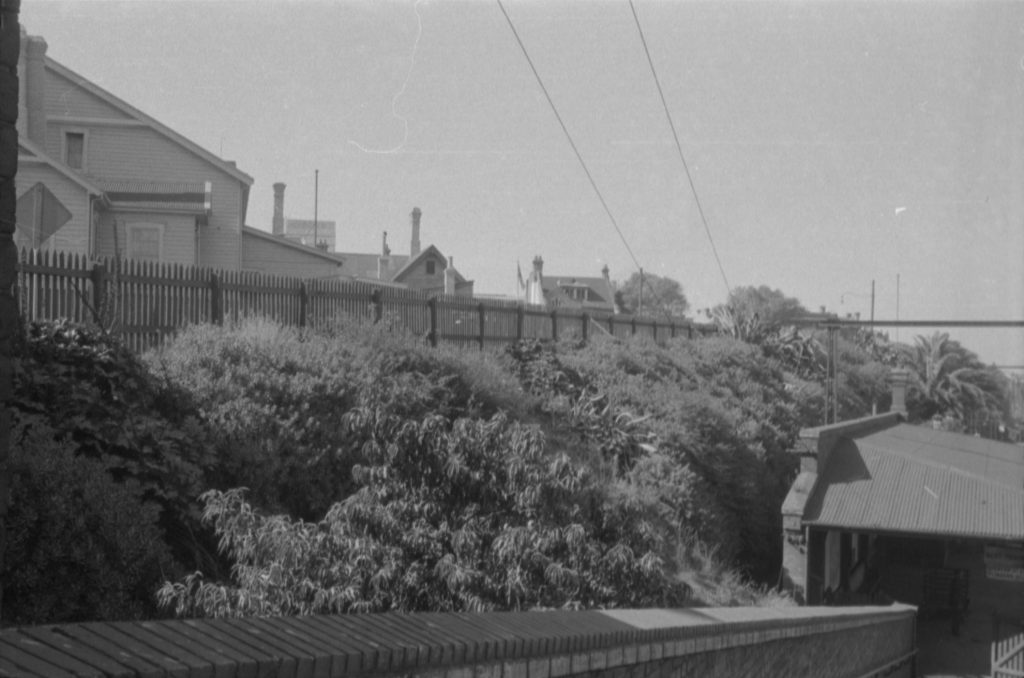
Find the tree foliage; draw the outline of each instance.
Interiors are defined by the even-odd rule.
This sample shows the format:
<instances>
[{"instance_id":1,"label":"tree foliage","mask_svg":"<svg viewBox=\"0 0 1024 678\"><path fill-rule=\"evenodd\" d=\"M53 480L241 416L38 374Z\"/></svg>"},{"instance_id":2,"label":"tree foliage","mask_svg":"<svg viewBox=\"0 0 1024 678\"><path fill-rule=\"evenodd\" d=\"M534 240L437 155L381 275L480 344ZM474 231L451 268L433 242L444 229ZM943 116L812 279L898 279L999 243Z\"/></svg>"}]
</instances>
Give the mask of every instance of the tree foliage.
<instances>
[{"instance_id":1,"label":"tree foliage","mask_svg":"<svg viewBox=\"0 0 1024 678\"><path fill-rule=\"evenodd\" d=\"M779 290L763 285L757 287L745 286L734 288L730 293L728 302L714 307L711 312L712 318L721 332L734 338L756 343L777 332L795 318L807 314L806 310L798 300L787 296Z\"/></svg>"},{"instance_id":2,"label":"tree foliage","mask_svg":"<svg viewBox=\"0 0 1024 678\"><path fill-rule=\"evenodd\" d=\"M638 271L617 286L616 302L625 313L646 317L661 318L681 318L685 316L690 307L681 284L672 278L646 273L642 275Z\"/></svg>"},{"instance_id":3,"label":"tree foliage","mask_svg":"<svg viewBox=\"0 0 1024 678\"><path fill-rule=\"evenodd\" d=\"M550 457L544 453L543 437L536 429L511 422L500 414L486 420L456 419L453 423L435 414L414 421L388 412L379 405L355 410L345 417L346 425L366 439L366 461L354 470L360 491L334 506L319 523L298 522L283 516L261 517L236 492L207 494L206 518L215 525L223 547L235 559L232 584L210 583L195 575L161 590L161 599L181 614L206 616L434 610L439 611L519 610L540 607L649 606L680 605L686 600L687 587L673 579L659 554L661 537L643 519L620 506L610 505L586 471L563 455Z\"/></svg>"},{"instance_id":4,"label":"tree foliage","mask_svg":"<svg viewBox=\"0 0 1024 678\"><path fill-rule=\"evenodd\" d=\"M900 364L910 370L911 381L907 399L908 414L913 421L926 421L936 417L951 417L961 428L969 420L980 415L1003 421L1009 418L1008 379L997 369L983 365L976 355L949 337L948 333L937 332L930 336L917 336L913 346L903 348Z\"/></svg>"}]
</instances>

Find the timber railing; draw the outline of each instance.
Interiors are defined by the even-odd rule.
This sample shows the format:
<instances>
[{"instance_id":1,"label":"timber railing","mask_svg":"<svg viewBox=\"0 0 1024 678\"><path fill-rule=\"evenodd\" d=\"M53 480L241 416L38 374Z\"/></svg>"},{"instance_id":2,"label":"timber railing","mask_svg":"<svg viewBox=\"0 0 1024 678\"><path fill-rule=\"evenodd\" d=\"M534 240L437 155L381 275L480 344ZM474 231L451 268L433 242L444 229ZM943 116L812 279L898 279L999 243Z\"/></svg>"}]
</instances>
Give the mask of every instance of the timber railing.
<instances>
[{"instance_id":1,"label":"timber railing","mask_svg":"<svg viewBox=\"0 0 1024 678\"><path fill-rule=\"evenodd\" d=\"M713 327L676 319L660 321L566 308L553 310L512 301L434 294L370 282L338 279L304 279L244 271L225 271L174 264L127 260L97 259L64 252L23 250L19 259L18 292L22 317L27 321L65 318L78 322L94 322L120 335L127 345L138 352L158 345L168 336L190 324L231 322L247 316L261 316L296 327L324 327L336 322L386 323L423 337L433 345L444 342L486 348L503 346L522 339L590 338L599 334L622 338L639 335L661 342L676 336L692 337L713 332Z\"/></svg>"}]
</instances>

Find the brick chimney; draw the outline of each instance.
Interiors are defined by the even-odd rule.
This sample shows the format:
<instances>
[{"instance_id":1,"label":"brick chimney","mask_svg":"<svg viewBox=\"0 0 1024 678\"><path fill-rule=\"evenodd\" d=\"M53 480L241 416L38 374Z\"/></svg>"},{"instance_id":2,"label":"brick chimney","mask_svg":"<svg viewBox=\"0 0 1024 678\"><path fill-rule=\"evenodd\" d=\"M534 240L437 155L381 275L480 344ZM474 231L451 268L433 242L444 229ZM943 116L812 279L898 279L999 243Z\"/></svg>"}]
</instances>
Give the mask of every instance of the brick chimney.
<instances>
[{"instance_id":1,"label":"brick chimney","mask_svg":"<svg viewBox=\"0 0 1024 678\"><path fill-rule=\"evenodd\" d=\"M38 36L26 36L24 43L24 78L26 125L26 135L31 141L40 146L45 147L46 143L47 126L45 106L46 88L45 58L48 46L45 40Z\"/></svg>"},{"instance_id":2,"label":"brick chimney","mask_svg":"<svg viewBox=\"0 0 1024 678\"><path fill-rule=\"evenodd\" d=\"M902 414L905 419L907 415L906 398L910 375L909 370L902 368L895 368L891 371L889 380L892 391L892 402L890 407L890 411Z\"/></svg>"},{"instance_id":3,"label":"brick chimney","mask_svg":"<svg viewBox=\"0 0 1024 678\"><path fill-rule=\"evenodd\" d=\"M284 192L287 185L281 182L273 183L274 202L274 206L272 226L272 234L279 236L284 236Z\"/></svg>"},{"instance_id":4,"label":"brick chimney","mask_svg":"<svg viewBox=\"0 0 1024 678\"><path fill-rule=\"evenodd\" d=\"M449 256L447 266L444 271L444 295L455 295L456 291L456 279L453 261L453 257Z\"/></svg>"},{"instance_id":5,"label":"brick chimney","mask_svg":"<svg viewBox=\"0 0 1024 678\"><path fill-rule=\"evenodd\" d=\"M533 271L536 275L538 279L542 278L543 272L543 259L539 255L534 258L533 262Z\"/></svg>"},{"instance_id":6,"label":"brick chimney","mask_svg":"<svg viewBox=\"0 0 1024 678\"><path fill-rule=\"evenodd\" d=\"M420 223L422 212L418 207L414 207L411 213L411 223L412 229L410 249L410 258L416 257L421 252L420 233Z\"/></svg>"}]
</instances>

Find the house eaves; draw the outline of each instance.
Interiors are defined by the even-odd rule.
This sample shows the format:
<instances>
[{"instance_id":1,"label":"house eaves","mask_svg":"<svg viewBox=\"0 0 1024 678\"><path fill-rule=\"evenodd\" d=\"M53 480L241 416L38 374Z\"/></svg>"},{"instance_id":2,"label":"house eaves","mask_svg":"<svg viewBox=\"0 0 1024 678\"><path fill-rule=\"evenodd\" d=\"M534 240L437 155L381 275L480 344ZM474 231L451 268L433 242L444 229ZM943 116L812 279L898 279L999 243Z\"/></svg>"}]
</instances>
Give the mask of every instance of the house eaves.
<instances>
[{"instance_id":1,"label":"house eaves","mask_svg":"<svg viewBox=\"0 0 1024 678\"><path fill-rule=\"evenodd\" d=\"M248 188L255 182L252 177L238 169L233 162L223 160L167 126L132 106L118 97L49 57L46 57L46 67L79 86L131 118L141 122L146 126L214 166L243 184L246 201L248 197ZM60 122L61 116L49 118ZM71 122L80 122L77 118Z\"/></svg>"}]
</instances>

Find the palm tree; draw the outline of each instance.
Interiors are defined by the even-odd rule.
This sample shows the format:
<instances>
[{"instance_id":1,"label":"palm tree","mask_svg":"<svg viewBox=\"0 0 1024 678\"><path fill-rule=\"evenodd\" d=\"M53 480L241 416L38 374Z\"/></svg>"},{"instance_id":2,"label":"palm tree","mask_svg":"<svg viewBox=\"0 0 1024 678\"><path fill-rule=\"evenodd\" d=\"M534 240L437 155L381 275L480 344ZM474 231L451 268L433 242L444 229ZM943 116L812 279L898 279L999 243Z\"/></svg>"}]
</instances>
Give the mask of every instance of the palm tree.
<instances>
[{"instance_id":1,"label":"palm tree","mask_svg":"<svg viewBox=\"0 0 1024 678\"><path fill-rule=\"evenodd\" d=\"M937 415L944 417L951 416L963 423L982 410L999 418L1006 408L1005 377L994 368L984 366L975 354L944 333L937 332L930 337L918 336L913 346L904 347L901 364L912 372L907 405L911 420L927 420Z\"/></svg>"}]
</instances>

